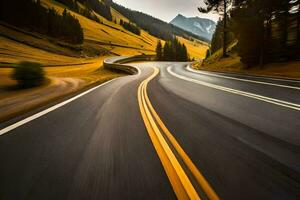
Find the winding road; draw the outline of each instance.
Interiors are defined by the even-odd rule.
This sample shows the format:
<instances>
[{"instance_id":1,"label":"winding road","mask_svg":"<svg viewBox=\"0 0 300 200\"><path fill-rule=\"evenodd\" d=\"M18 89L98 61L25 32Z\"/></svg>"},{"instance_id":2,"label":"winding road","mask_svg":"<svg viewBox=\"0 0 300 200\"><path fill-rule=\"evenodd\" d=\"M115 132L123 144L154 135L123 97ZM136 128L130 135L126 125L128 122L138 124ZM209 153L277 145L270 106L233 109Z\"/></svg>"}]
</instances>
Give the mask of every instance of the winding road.
<instances>
[{"instance_id":1,"label":"winding road","mask_svg":"<svg viewBox=\"0 0 300 200\"><path fill-rule=\"evenodd\" d=\"M8 200L99 199L176 199L273 200L300 200L300 81L292 80L198 71L191 69L187 63L163 62L144 62L131 65L139 69L137 74L116 79L76 95L31 112L24 116L0 124L0 200Z\"/></svg>"}]
</instances>

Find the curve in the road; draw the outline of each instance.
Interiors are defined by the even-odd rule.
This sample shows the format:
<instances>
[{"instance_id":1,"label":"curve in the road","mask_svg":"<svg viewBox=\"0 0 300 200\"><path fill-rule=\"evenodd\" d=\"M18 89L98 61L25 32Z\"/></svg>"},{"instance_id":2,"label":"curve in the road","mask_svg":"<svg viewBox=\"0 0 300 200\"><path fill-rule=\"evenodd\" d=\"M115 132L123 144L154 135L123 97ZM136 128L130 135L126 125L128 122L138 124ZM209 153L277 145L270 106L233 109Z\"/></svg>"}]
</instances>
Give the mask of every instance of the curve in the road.
<instances>
[{"instance_id":1,"label":"curve in the road","mask_svg":"<svg viewBox=\"0 0 300 200\"><path fill-rule=\"evenodd\" d=\"M192 184L179 163L163 136L153 118L147 105L145 98L145 92L147 83L155 77L159 72L158 68L154 68L154 73L148 78L142 82L138 89L138 99L141 112L144 122L150 137L159 157L166 172L174 190L179 200L180 199L200 199Z\"/></svg>"},{"instance_id":2,"label":"curve in the road","mask_svg":"<svg viewBox=\"0 0 300 200\"><path fill-rule=\"evenodd\" d=\"M254 94L249 92L245 92L243 91L230 88L213 84L190 78L180 75L176 73L171 70L171 67L168 67L167 70L171 75L180 79L198 84L216 89L231 93L247 97L270 103L281 106L300 111L300 104L293 103L285 101L272 98L261 95Z\"/></svg>"},{"instance_id":3,"label":"curve in the road","mask_svg":"<svg viewBox=\"0 0 300 200\"><path fill-rule=\"evenodd\" d=\"M208 76L216 77L221 78L233 80L236 80L244 82L255 83L265 85L275 86L278 87L287 88L291 89L300 90L300 87L286 85L280 84L271 83L267 82L253 80L247 79L238 78L229 76L221 75L218 74L205 72L193 69L192 69L189 64L186 68L187 70L191 72ZM288 80L291 82L299 82L297 81L292 81ZM275 79L278 80L280 79ZM284 79L280 80L281 81Z\"/></svg>"},{"instance_id":4,"label":"curve in the road","mask_svg":"<svg viewBox=\"0 0 300 200\"><path fill-rule=\"evenodd\" d=\"M147 86L149 82L159 74L158 68L153 68L154 70L153 74L148 78L141 83L138 89L138 100L141 114L150 137L155 148L167 174L169 179L178 198L179 199L200 199L200 197L197 193L187 174L185 173L184 168L177 159L175 154L178 154L187 168L188 168L205 194L208 199L213 200L219 200L219 198L208 182L200 172L185 152L165 125L153 107L149 99L147 92ZM177 152L174 154L172 150L173 149ZM169 144L173 146L171 148Z\"/></svg>"},{"instance_id":5,"label":"curve in the road","mask_svg":"<svg viewBox=\"0 0 300 200\"><path fill-rule=\"evenodd\" d=\"M0 199L156 199L218 199L218 195L222 199L299 199L299 135L299 111L286 106L298 107L298 90L271 85L203 75L186 71L186 63L153 63L132 64L133 71L127 63L128 69L138 75L120 78L96 90L88 91L36 114L1 130L3 135L0 139L0 156L2 162L0 166ZM153 65L160 69L159 77L157 70L153 74ZM259 78L260 83L267 80ZM276 101L280 99L288 103ZM291 94L289 99L286 94Z\"/></svg>"}]
</instances>

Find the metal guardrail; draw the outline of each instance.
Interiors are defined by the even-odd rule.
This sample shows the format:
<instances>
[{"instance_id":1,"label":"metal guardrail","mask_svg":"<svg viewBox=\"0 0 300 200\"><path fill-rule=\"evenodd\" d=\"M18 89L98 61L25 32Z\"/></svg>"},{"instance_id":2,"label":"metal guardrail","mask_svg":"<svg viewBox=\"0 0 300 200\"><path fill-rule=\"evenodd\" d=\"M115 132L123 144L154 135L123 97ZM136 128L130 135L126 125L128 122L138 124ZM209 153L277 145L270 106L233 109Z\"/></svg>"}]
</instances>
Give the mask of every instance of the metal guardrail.
<instances>
[{"instance_id":1,"label":"metal guardrail","mask_svg":"<svg viewBox=\"0 0 300 200\"><path fill-rule=\"evenodd\" d=\"M104 68L109 69L115 70L122 71L129 74L136 74L138 73L138 69L137 68L124 64L127 63L137 61L149 61L154 60L155 56L156 55L138 55L136 56L124 56L109 58L104 60L103 63Z\"/></svg>"}]
</instances>

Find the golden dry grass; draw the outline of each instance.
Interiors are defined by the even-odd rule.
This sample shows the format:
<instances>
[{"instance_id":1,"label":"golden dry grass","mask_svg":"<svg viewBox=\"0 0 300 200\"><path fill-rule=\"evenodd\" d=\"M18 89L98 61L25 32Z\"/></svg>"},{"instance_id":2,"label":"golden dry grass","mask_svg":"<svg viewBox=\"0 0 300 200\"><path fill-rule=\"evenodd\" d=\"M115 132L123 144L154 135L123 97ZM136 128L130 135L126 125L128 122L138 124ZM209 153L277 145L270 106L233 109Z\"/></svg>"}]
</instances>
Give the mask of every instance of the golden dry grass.
<instances>
[{"instance_id":1,"label":"golden dry grass","mask_svg":"<svg viewBox=\"0 0 300 200\"><path fill-rule=\"evenodd\" d=\"M122 74L112 72L108 70L105 70L102 65L105 58L106 57L101 57L99 58L92 59L86 60L82 60L82 62L86 62L88 63L81 64L71 65L61 62L61 65L48 67L44 67L45 72L47 77L72 78L80 79L86 82L84 83L86 84L90 84L103 79L107 79L110 77L120 76ZM16 83L15 81L11 79L11 75L13 70L13 68L6 68L0 67L0 88L5 88L9 86L15 85Z\"/></svg>"},{"instance_id":2,"label":"golden dry grass","mask_svg":"<svg viewBox=\"0 0 300 200\"><path fill-rule=\"evenodd\" d=\"M215 53L205 60L205 63L210 64L212 64L220 59L221 59L221 58L223 54L223 48L220 49L215 52ZM235 41L234 41L230 44L228 45L227 52L230 52L235 46L236 48L236 46L238 42L236 39Z\"/></svg>"},{"instance_id":3,"label":"golden dry grass","mask_svg":"<svg viewBox=\"0 0 300 200\"><path fill-rule=\"evenodd\" d=\"M153 54L158 40L157 38L142 30L140 36L134 34L124 29L119 25L109 21L96 14L104 24L100 24L76 13L72 12L79 20L84 30L85 37L86 41L83 45L84 48L102 49L103 48L109 50L112 54L122 55ZM80 56L66 48L63 48L58 45L53 44L46 39L37 34L37 37L33 37L29 35L8 29L1 26L1 33L5 35L12 35L15 39L8 38L0 36L0 51L1 55L0 59L0 63L15 63L24 60L39 62L45 65L57 65L86 63L88 59L71 57L68 55L76 56ZM207 47L198 41L192 42L182 38L180 40L186 44L189 53L191 57L200 58L204 56ZM64 8L63 5L51 0L42 0L43 5L47 7L54 7L58 12L62 12ZM127 20L120 13L112 9L113 18ZM120 45L124 47L115 46L117 45Z\"/></svg>"},{"instance_id":4,"label":"golden dry grass","mask_svg":"<svg viewBox=\"0 0 300 200\"><path fill-rule=\"evenodd\" d=\"M193 68L202 70L219 72L238 73L254 75L265 76L277 77L290 78L300 79L300 61L294 61L282 63L271 63L266 65L262 68L258 67L248 68L242 63L240 61L240 57L235 54L234 54L226 58L219 59L219 60L214 62L203 64L201 64L197 63L193 65Z\"/></svg>"},{"instance_id":5,"label":"golden dry grass","mask_svg":"<svg viewBox=\"0 0 300 200\"><path fill-rule=\"evenodd\" d=\"M231 50L237 45L238 41L236 40L229 45L227 50L229 55L230 56L226 58L222 58L223 49L220 49L203 62L197 62L193 64L193 68L203 70L219 72L238 73L254 75L267 76L276 77L291 78L300 79L300 61L296 61L281 63L270 63L262 67L257 67L247 68L240 60L242 59L235 53Z\"/></svg>"},{"instance_id":6,"label":"golden dry grass","mask_svg":"<svg viewBox=\"0 0 300 200\"><path fill-rule=\"evenodd\" d=\"M300 79L300 61L290 61L292 62L280 63L272 63L268 64L261 69L262 68L256 67L248 70L244 70L241 72L254 74L258 75L262 75L278 77L282 77L291 78Z\"/></svg>"},{"instance_id":7,"label":"golden dry grass","mask_svg":"<svg viewBox=\"0 0 300 200\"><path fill-rule=\"evenodd\" d=\"M1 38L0 42L1 46L1 50L3 50L3 45L5 45L6 41L9 40L28 45L29 46L33 47L54 53L59 54L70 56L78 56L80 52L75 52L73 51L69 48L63 47L63 45L68 45L73 47L75 48L80 46L76 45L70 45L62 42L54 41L53 39L41 34L37 33L34 33L20 29L10 25L1 23L0 26L0 32ZM48 42L51 40L52 39L52 42Z\"/></svg>"},{"instance_id":8,"label":"golden dry grass","mask_svg":"<svg viewBox=\"0 0 300 200\"><path fill-rule=\"evenodd\" d=\"M186 46L191 59L195 58L196 59L204 59L206 54L207 49L209 48L208 44L205 43L197 40L191 41L181 37L178 37L178 38L180 42L185 44Z\"/></svg>"},{"instance_id":9,"label":"golden dry grass","mask_svg":"<svg viewBox=\"0 0 300 200\"><path fill-rule=\"evenodd\" d=\"M104 47L103 45L104 48L117 55L128 56L132 55L149 54L155 54L155 52L153 51L149 51L141 49L137 49L131 48L121 47L105 45Z\"/></svg>"},{"instance_id":10,"label":"golden dry grass","mask_svg":"<svg viewBox=\"0 0 300 200\"><path fill-rule=\"evenodd\" d=\"M95 13L94 13L104 24L100 24L84 17L76 13L72 12L72 14L76 16L80 22L83 28L86 39L94 40L100 42L109 43L138 48L142 48L145 51L154 51L158 40L159 39L142 30L140 37L126 30L121 26L110 21L109 21ZM183 38L180 38L181 42L185 43L191 58L202 59L205 57L206 52L208 45L201 41L196 40L192 42ZM64 8L50 0L43 0L44 5L48 7L54 7L57 11L62 12ZM114 19L117 19L117 23L121 19L125 21L130 21L114 9L111 9L112 13ZM123 55L131 55L141 52L139 51L135 51L129 48L128 52L117 52L120 53L126 53Z\"/></svg>"},{"instance_id":11,"label":"golden dry grass","mask_svg":"<svg viewBox=\"0 0 300 200\"><path fill-rule=\"evenodd\" d=\"M73 12L72 13L80 22L83 28L85 37L85 41L82 48L91 52L97 51L102 53L102 56L95 58L88 58L85 53L79 54L70 49L61 46L49 41L50 38L36 34L28 34L24 32L7 28L1 27L0 33L6 37L0 36L0 110L0 121L45 104L64 95L77 91L94 83L100 83L124 75L107 70L102 67L103 58L109 56L108 52L115 55L124 55L153 54L158 40L157 38L142 30L140 36L134 34L126 30L119 25L107 20L95 13L102 23L98 23ZM23 90L8 90L17 84L16 81L11 79L13 68L3 68L3 66L19 62L23 60L42 63L45 67L46 75L49 79L48 83L39 87ZM204 46L182 39L192 57L201 58ZM42 0L42 4L46 7L54 7L60 14L64 9L63 5L51 0ZM112 8L112 15L118 22L122 19L124 21L130 21Z\"/></svg>"},{"instance_id":12,"label":"golden dry grass","mask_svg":"<svg viewBox=\"0 0 300 200\"><path fill-rule=\"evenodd\" d=\"M107 20L98 14L94 13L104 24L101 24L89 19L74 12L70 11L80 22L83 28L85 37L87 39L103 42L108 44L110 43L123 45L128 46L140 47L141 45L147 50L154 50L156 43L154 44L143 41L144 37L147 37L148 33L141 34L143 36L138 36L126 30L121 26L112 22ZM64 8L61 4L56 3L50 0L42 0L43 5L47 7L54 7L58 12L62 13ZM122 19L121 18L125 19L119 12L113 11L112 13L114 18Z\"/></svg>"},{"instance_id":13,"label":"golden dry grass","mask_svg":"<svg viewBox=\"0 0 300 200\"><path fill-rule=\"evenodd\" d=\"M126 22L128 22L130 21L116 10L113 8L111 8L111 12L114 19L115 20L116 20L119 24L121 19L122 20Z\"/></svg>"},{"instance_id":14,"label":"golden dry grass","mask_svg":"<svg viewBox=\"0 0 300 200\"><path fill-rule=\"evenodd\" d=\"M87 85L96 82L104 82L101 80L108 80L112 78L118 77L125 74L112 72L103 68L103 60L107 57L99 57L101 58L90 59L89 62L90 63L78 65L64 66L64 65L53 67L45 67L45 71L47 76L52 77L67 77L80 79L85 81Z\"/></svg>"},{"instance_id":15,"label":"golden dry grass","mask_svg":"<svg viewBox=\"0 0 300 200\"><path fill-rule=\"evenodd\" d=\"M23 60L42 63L45 66L57 66L55 67L45 67L46 75L50 77L73 77L91 81L99 78L99 69L105 56L97 58L87 58L76 56L66 56L73 53L72 51L49 42L47 38L44 38L37 34L33 35L23 33L7 28L1 26L1 33L8 36L6 37L0 36L0 63L17 63ZM92 46L96 49L99 45L103 48L116 55L153 54L158 40L157 38L142 30L140 36L134 34L126 30L119 25L109 21L96 14L103 24L98 23L76 13L72 12L73 15L78 18L84 30L86 41L82 46ZM192 42L186 39L180 38L181 42L185 43L192 58L202 58L206 49L206 45L198 41ZM0 87L5 87L16 83L10 79L10 70L6 69L0 68L1 79L0 83ZM53 7L60 13L65 9L63 5L51 0L42 0L42 4L46 7ZM129 21L114 9L112 9L112 14L115 19L120 20ZM13 39L8 37L9 36L15 37Z\"/></svg>"},{"instance_id":16,"label":"golden dry grass","mask_svg":"<svg viewBox=\"0 0 300 200\"><path fill-rule=\"evenodd\" d=\"M0 63L14 63L25 60L43 63L45 65L55 65L61 63L67 64L85 62L89 59L87 59L77 58L54 53L26 45L22 43L11 40L0 36Z\"/></svg>"},{"instance_id":17,"label":"golden dry grass","mask_svg":"<svg viewBox=\"0 0 300 200\"><path fill-rule=\"evenodd\" d=\"M16 81L10 78L13 71L13 68L0 68L0 121L3 121L24 113L30 110L46 104L62 97L63 96L76 92L95 83L102 83L117 77L123 76L124 74L112 72L103 68L102 65L103 58L95 60L92 64L87 64L72 66L45 67L46 74L50 81L47 81L43 86L22 90L11 89L16 86Z\"/></svg>"},{"instance_id":18,"label":"golden dry grass","mask_svg":"<svg viewBox=\"0 0 300 200\"><path fill-rule=\"evenodd\" d=\"M206 61L202 63L203 62L196 63L193 65L197 68L199 68L209 70L209 69L214 70L231 70L235 69L236 70L240 70L244 68L245 67L240 61L240 57L239 57L235 54L230 54L229 57L225 58L220 58L217 60L213 62L212 61L208 62Z\"/></svg>"},{"instance_id":19,"label":"golden dry grass","mask_svg":"<svg viewBox=\"0 0 300 200\"><path fill-rule=\"evenodd\" d=\"M66 95L71 94L87 87L93 83L101 83L120 76L123 74L112 73L111 71L102 68L95 71L91 71L91 73L87 73L88 76L84 77L85 81L83 81L81 75L78 75L80 79L76 78L65 78L67 77L59 78L51 78L50 84L46 84L39 87L22 90L7 90L0 88L0 121L4 121L38 107L58 99ZM73 73L77 74L76 69Z\"/></svg>"},{"instance_id":20,"label":"golden dry grass","mask_svg":"<svg viewBox=\"0 0 300 200\"><path fill-rule=\"evenodd\" d=\"M12 69L10 68L0 68L0 89L0 93L3 94L3 91L1 91L2 90L6 88L8 88L12 86L16 85L16 81L11 79L11 77Z\"/></svg>"}]
</instances>

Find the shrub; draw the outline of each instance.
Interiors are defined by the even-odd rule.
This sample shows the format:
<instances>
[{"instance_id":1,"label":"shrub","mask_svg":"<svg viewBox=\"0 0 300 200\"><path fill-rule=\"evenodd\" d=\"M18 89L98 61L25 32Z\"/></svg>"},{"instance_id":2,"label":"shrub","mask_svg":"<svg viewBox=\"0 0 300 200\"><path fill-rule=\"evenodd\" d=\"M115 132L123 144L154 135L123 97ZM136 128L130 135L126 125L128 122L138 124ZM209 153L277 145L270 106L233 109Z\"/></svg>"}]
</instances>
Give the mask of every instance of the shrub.
<instances>
[{"instance_id":1,"label":"shrub","mask_svg":"<svg viewBox=\"0 0 300 200\"><path fill-rule=\"evenodd\" d=\"M14 78L13 79L17 80L18 84L20 88L27 88L41 85L43 82L45 78L44 69L43 71L42 65L38 63L28 62L21 62L16 66L12 76Z\"/></svg>"}]
</instances>

